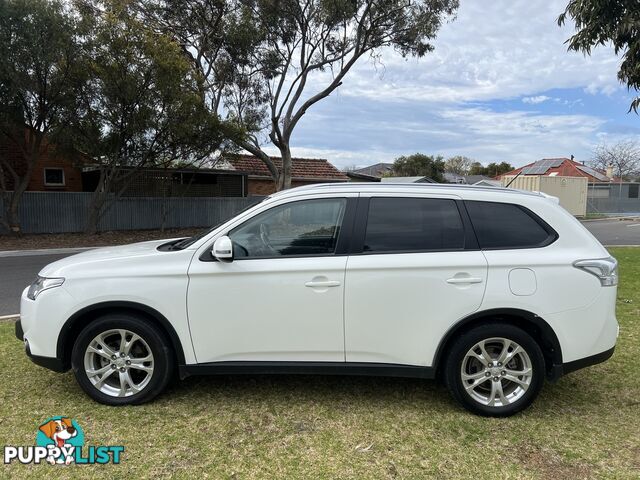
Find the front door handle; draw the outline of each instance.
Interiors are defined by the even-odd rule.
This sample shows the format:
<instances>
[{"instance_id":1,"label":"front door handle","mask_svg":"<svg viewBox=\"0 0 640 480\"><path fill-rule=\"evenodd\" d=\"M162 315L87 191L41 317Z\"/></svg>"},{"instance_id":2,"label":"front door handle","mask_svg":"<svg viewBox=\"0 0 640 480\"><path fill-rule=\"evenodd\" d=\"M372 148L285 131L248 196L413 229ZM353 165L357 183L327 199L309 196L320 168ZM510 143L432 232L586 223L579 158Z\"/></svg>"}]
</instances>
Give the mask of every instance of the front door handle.
<instances>
[{"instance_id":1,"label":"front door handle","mask_svg":"<svg viewBox=\"0 0 640 480\"><path fill-rule=\"evenodd\" d=\"M340 286L341 283L338 281L333 281L327 280L325 281L310 281L305 283L306 288L307 287L316 288L322 288L335 287Z\"/></svg>"},{"instance_id":2,"label":"front door handle","mask_svg":"<svg viewBox=\"0 0 640 480\"><path fill-rule=\"evenodd\" d=\"M480 283L484 280L482 278L474 277L454 277L446 280L447 283L456 285L457 284L475 284Z\"/></svg>"}]
</instances>

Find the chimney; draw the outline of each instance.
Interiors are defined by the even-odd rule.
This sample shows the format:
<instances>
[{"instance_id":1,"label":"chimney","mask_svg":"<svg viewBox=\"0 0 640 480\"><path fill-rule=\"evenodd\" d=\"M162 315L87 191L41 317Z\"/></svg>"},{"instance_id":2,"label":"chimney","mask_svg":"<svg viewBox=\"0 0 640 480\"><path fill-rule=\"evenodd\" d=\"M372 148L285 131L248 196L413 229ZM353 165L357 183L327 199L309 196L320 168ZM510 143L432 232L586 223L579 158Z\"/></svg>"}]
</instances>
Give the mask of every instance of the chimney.
<instances>
[{"instance_id":1,"label":"chimney","mask_svg":"<svg viewBox=\"0 0 640 480\"><path fill-rule=\"evenodd\" d=\"M606 175L609 179L613 179L614 175L613 170L613 164L611 163L608 164L606 171Z\"/></svg>"},{"instance_id":2,"label":"chimney","mask_svg":"<svg viewBox=\"0 0 640 480\"><path fill-rule=\"evenodd\" d=\"M573 153L570 157L571 161L573 162L575 157L574 157Z\"/></svg>"}]
</instances>

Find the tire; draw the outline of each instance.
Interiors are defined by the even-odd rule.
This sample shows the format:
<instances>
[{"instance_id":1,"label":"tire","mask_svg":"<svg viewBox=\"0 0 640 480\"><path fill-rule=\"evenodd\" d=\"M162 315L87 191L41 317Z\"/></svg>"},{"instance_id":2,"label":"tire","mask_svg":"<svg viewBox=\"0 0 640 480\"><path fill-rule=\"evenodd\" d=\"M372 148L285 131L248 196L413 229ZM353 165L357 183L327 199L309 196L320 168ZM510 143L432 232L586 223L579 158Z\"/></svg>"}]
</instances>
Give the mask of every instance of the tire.
<instances>
[{"instance_id":1,"label":"tire","mask_svg":"<svg viewBox=\"0 0 640 480\"><path fill-rule=\"evenodd\" d=\"M541 349L535 340L523 330L509 324L492 323L476 327L463 334L453 342L446 359L445 372L445 382L453 397L468 411L482 416L507 417L526 409L537 397L544 383L545 371L545 362Z\"/></svg>"},{"instance_id":2,"label":"tire","mask_svg":"<svg viewBox=\"0 0 640 480\"><path fill-rule=\"evenodd\" d=\"M74 344L71 359L72 370L81 388L93 399L100 403L112 406L143 403L152 400L165 388L172 375L175 364L173 352L164 334L151 323L131 313L111 313L100 317L86 326L80 333ZM123 333L126 340L122 344Z\"/></svg>"}]
</instances>

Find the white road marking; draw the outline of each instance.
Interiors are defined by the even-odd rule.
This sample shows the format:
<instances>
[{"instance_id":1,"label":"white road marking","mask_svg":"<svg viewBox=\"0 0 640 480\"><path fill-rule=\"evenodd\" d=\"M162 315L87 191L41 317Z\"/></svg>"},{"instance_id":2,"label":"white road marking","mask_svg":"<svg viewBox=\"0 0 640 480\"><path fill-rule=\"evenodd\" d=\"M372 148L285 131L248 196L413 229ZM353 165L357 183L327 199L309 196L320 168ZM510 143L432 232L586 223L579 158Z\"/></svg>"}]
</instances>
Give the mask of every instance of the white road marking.
<instances>
[{"instance_id":1,"label":"white road marking","mask_svg":"<svg viewBox=\"0 0 640 480\"><path fill-rule=\"evenodd\" d=\"M636 224L630 224L626 226L628 227L639 227L640 225L640 223Z\"/></svg>"}]
</instances>

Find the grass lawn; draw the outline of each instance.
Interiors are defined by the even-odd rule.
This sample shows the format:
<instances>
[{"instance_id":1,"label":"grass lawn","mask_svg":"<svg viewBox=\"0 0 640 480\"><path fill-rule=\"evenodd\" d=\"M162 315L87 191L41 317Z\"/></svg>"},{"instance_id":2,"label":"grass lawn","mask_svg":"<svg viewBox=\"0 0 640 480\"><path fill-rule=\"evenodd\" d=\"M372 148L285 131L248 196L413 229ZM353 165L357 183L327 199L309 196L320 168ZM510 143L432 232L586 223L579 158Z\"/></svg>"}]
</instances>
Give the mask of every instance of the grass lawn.
<instances>
[{"instance_id":1,"label":"grass lawn","mask_svg":"<svg viewBox=\"0 0 640 480\"><path fill-rule=\"evenodd\" d=\"M138 407L111 408L94 403L80 391L71 373L59 375L33 365L23 354L22 345L14 337L13 324L0 323L1 414L0 445L34 445L38 425L49 416L66 415L76 419L85 432L87 445L125 445L122 465L53 467L47 464L37 466L1 465L0 477L46 478L85 477L108 478L141 478L172 475L181 478L543 478L640 478L640 376L640 249L611 249L622 265L617 311L621 332L616 354L609 362L567 375L556 384L546 384L537 402L526 412L508 419L488 419L470 415L453 403L443 385L418 380L344 377L226 377L192 378L174 385L154 403Z\"/></svg>"}]
</instances>

